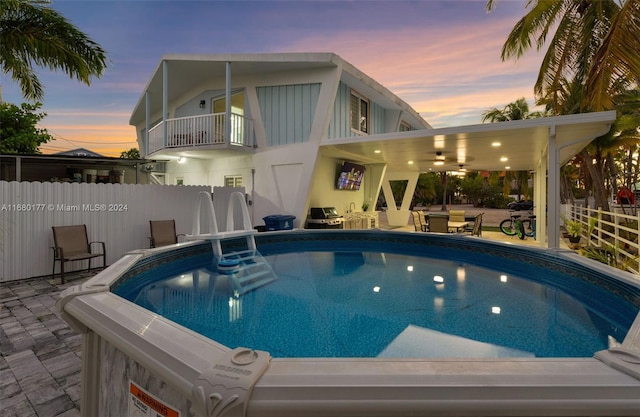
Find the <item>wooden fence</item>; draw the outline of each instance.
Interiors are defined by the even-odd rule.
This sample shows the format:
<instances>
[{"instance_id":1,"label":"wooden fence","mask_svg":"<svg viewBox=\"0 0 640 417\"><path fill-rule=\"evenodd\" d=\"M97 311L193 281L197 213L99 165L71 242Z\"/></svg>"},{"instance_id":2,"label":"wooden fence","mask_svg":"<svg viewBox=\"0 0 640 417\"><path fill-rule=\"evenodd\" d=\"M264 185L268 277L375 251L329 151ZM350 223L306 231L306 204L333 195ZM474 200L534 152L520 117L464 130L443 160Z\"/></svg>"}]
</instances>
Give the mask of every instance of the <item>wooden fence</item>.
<instances>
[{"instance_id":1,"label":"wooden fence","mask_svg":"<svg viewBox=\"0 0 640 417\"><path fill-rule=\"evenodd\" d=\"M582 237L588 241L587 246L598 248L608 248L604 256L615 257L614 261L632 273L640 274L640 212L633 214L626 214L599 210L581 206L569 206L565 212L565 218L580 222L582 226Z\"/></svg>"},{"instance_id":2,"label":"wooden fence","mask_svg":"<svg viewBox=\"0 0 640 417\"><path fill-rule=\"evenodd\" d=\"M211 191L209 186L186 186L68 183L10 182L0 181L0 282L22 279L51 274L53 257L51 246L53 246L52 226L86 224L90 241L104 241L106 245L107 264L111 264L128 251L149 247L149 220L175 219L178 233L190 233L194 209L199 191ZM69 264L65 269L74 270L86 267L86 262Z\"/></svg>"}]
</instances>

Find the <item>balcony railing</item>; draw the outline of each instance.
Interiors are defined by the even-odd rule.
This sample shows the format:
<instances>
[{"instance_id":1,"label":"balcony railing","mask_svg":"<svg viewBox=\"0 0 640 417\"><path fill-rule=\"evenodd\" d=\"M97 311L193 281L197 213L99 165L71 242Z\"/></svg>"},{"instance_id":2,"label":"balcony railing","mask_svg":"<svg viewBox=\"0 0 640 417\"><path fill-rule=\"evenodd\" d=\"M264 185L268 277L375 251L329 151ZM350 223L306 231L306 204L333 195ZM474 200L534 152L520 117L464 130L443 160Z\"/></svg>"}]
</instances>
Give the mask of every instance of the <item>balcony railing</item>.
<instances>
[{"instance_id":1,"label":"balcony railing","mask_svg":"<svg viewBox=\"0 0 640 417\"><path fill-rule=\"evenodd\" d=\"M196 147L211 145L222 145L226 144L238 146L253 146L253 129L252 120L244 117L243 115L232 113L230 117L230 137L226 141L225 134L225 113L210 114L180 118L166 119L168 136L164 137L164 122L159 123L149 130L149 154L162 149L171 148Z\"/></svg>"}]
</instances>

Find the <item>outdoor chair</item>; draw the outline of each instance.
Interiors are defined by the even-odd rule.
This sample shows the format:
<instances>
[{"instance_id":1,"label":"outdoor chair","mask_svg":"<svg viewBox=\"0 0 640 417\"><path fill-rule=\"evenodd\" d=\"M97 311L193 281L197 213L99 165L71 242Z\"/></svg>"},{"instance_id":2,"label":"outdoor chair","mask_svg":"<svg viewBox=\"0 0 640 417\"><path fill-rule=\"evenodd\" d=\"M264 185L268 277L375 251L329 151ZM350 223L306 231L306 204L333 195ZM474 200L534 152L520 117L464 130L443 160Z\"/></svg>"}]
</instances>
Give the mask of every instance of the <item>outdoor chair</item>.
<instances>
[{"instance_id":1,"label":"outdoor chair","mask_svg":"<svg viewBox=\"0 0 640 417\"><path fill-rule=\"evenodd\" d=\"M88 272L91 268L91 259L95 258L102 257L102 267L106 267L106 260L105 243L96 241L89 242L87 232L86 225L72 225L70 226L52 226L54 241L54 246L52 248L54 254L52 274L52 280L55 274L55 263L60 261L60 269L61 283L65 284L65 271L64 264L68 262L88 260ZM100 245L102 249L101 253L92 252L91 247L95 244Z\"/></svg>"},{"instance_id":2,"label":"outdoor chair","mask_svg":"<svg viewBox=\"0 0 640 417\"><path fill-rule=\"evenodd\" d=\"M448 222L449 220L448 216L436 215L430 215L429 218L429 232L445 233L449 232Z\"/></svg>"},{"instance_id":3,"label":"outdoor chair","mask_svg":"<svg viewBox=\"0 0 640 417\"><path fill-rule=\"evenodd\" d=\"M184 234L176 234L175 220L158 220L156 221L150 221L150 226L151 236L149 237L150 241L150 247L152 248L170 245L178 243L178 236L184 236Z\"/></svg>"},{"instance_id":4,"label":"outdoor chair","mask_svg":"<svg viewBox=\"0 0 640 417\"><path fill-rule=\"evenodd\" d=\"M464 222L466 221L465 216L465 211L463 210L450 210L449 213L449 221L454 222Z\"/></svg>"},{"instance_id":5,"label":"outdoor chair","mask_svg":"<svg viewBox=\"0 0 640 417\"><path fill-rule=\"evenodd\" d=\"M427 226L423 221L424 216L421 212L415 211L411 211L412 218L415 230L415 231L419 231L426 232L427 230Z\"/></svg>"},{"instance_id":6,"label":"outdoor chair","mask_svg":"<svg viewBox=\"0 0 640 417\"><path fill-rule=\"evenodd\" d=\"M483 214L485 213L481 213L477 215L476 214L474 221L473 226L471 230L471 235L474 236L481 236L482 232L482 222Z\"/></svg>"}]
</instances>

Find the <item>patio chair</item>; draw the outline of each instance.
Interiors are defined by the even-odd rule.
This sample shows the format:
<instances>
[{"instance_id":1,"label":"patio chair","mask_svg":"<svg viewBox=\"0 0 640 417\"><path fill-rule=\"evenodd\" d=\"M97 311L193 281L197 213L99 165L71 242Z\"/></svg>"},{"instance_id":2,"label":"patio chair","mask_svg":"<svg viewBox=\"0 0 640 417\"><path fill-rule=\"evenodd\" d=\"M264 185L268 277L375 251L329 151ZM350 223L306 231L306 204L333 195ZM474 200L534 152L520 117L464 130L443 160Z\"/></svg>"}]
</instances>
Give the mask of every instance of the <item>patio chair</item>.
<instances>
[{"instance_id":1,"label":"patio chair","mask_svg":"<svg viewBox=\"0 0 640 417\"><path fill-rule=\"evenodd\" d=\"M463 210L450 210L449 213L449 221L454 222L464 222L466 221L465 216L465 211Z\"/></svg>"},{"instance_id":2,"label":"patio chair","mask_svg":"<svg viewBox=\"0 0 640 417\"><path fill-rule=\"evenodd\" d=\"M150 241L150 247L152 248L170 245L178 243L178 236L186 236L183 234L176 234L175 220L157 220L155 221L150 221L150 226L151 236L149 237Z\"/></svg>"},{"instance_id":3,"label":"patio chair","mask_svg":"<svg viewBox=\"0 0 640 417\"><path fill-rule=\"evenodd\" d=\"M52 226L54 241L54 246L51 248L54 254L52 274L52 280L55 274L55 263L60 261L60 269L61 283L65 284L65 273L64 264L68 262L88 260L88 266L87 271L91 270L91 259L95 258L102 257L103 269L106 265L106 260L105 243L96 241L89 242L87 232L86 225L73 225L69 226ZM93 244L98 244L103 248L101 253L92 252L91 248Z\"/></svg>"},{"instance_id":4,"label":"patio chair","mask_svg":"<svg viewBox=\"0 0 640 417\"><path fill-rule=\"evenodd\" d=\"M445 233L449 232L448 222L449 220L448 216L436 215L430 215L429 218L429 232Z\"/></svg>"},{"instance_id":5,"label":"patio chair","mask_svg":"<svg viewBox=\"0 0 640 417\"><path fill-rule=\"evenodd\" d=\"M472 236L481 236L482 232L482 222L483 214L485 213L481 213L477 215L476 214L474 221L473 226L470 232Z\"/></svg>"},{"instance_id":6,"label":"patio chair","mask_svg":"<svg viewBox=\"0 0 640 417\"><path fill-rule=\"evenodd\" d=\"M419 231L426 232L427 230L427 226L423 221L423 214L417 211L411 211L412 218L415 230L415 231Z\"/></svg>"}]
</instances>

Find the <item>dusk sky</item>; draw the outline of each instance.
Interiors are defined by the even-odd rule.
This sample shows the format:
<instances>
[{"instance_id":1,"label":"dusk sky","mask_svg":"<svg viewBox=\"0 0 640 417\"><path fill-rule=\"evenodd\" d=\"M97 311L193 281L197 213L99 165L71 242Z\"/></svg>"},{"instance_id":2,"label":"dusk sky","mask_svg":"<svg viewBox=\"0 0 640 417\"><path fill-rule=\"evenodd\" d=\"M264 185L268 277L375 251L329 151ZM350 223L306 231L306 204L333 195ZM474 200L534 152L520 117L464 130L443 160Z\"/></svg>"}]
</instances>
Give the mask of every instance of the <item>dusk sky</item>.
<instances>
[{"instance_id":1,"label":"dusk sky","mask_svg":"<svg viewBox=\"0 0 640 417\"><path fill-rule=\"evenodd\" d=\"M69 78L64 74L39 68L38 73L45 87L45 96L42 110L49 115L40 123L57 139L42 146L43 154L83 147L106 156L119 156L121 152L137 146L134 128L128 124L129 117L142 92L164 53L202 54L286 52L334 52L385 86L416 109L434 128L481 123L482 112L494 107L500 108L524 96L533 108L533 88L541 57L532 52L518 61L501 62L500 52L507 35L525 12L525 0L498 0L497 8L490 13L485 10L486 1L433 0L413 1L216 1L212 0L190 1L167 0L127 1L53 0L52 6L104 48L108 57L108 68L102 78L94 80L90 87ZM1 74L3 100L17 105L24 101L16 84L7 75Z\"/></svg>"}]
</instances>

